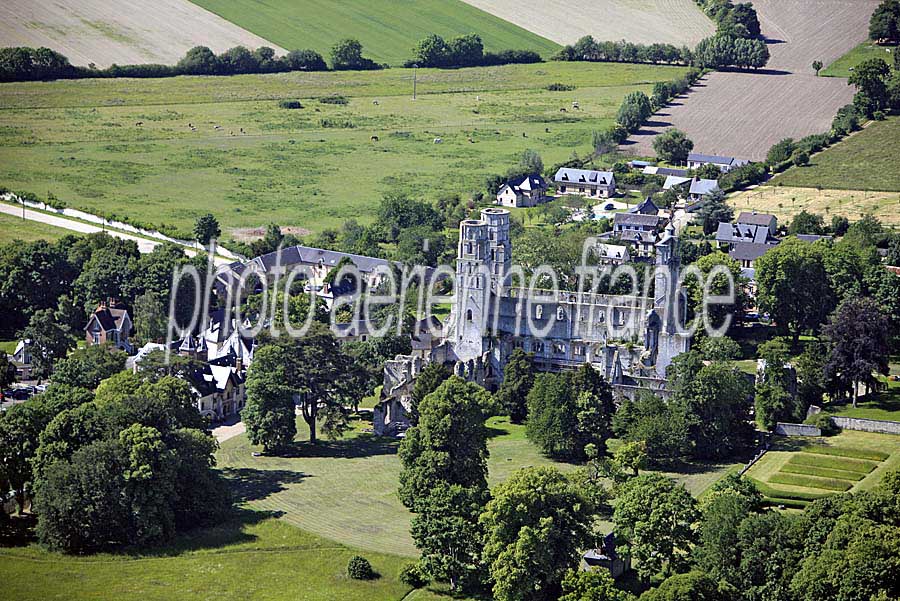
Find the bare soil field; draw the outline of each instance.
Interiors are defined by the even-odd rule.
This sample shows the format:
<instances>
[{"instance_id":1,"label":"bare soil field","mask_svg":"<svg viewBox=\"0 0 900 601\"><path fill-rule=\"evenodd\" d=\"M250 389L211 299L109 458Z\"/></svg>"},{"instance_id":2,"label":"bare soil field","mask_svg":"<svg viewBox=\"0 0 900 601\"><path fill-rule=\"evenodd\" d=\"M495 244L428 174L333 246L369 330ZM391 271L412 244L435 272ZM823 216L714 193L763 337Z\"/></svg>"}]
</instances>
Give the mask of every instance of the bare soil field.
<instances>
[{"instance_id":1,"label":"bare soil field","mask_svg":"<svg viewBox=\"0 0 900 601\"><path fill-rule=\"evenodd\" d=\"M900 226L900 192L882 192L805 188L781 186L761 186L756 188L740 192L729 196L728 201L738 211L754 210L776 215L781 223L788 223L793 216L803 210L823 215L828 223L833 215L842 215L853 221L868 213L875 215L886 225Z\"/></svg>"},{"instance_id":2,"label":"bare soil field","mask_svg":"<svg viewBox=\"0 0 900 601\"><path fill-rule=\"evenodd\" d=\"M715 33L715 26L691 0L544 0L540 2L522 2L518 0L464 0L469 4L561 44L570 44L588 34L599 40L612 41L625 40L637 43L667 43L693 46L703 38Z\"/></svg>"},{"instance_id":3,"label":"bare soil field","mask_svg":"<svg viewBox=\"0 0 900 601\"><path fill-rule=\"evenodd\" d=\"M117 2L110 0L4 0L0 5L0 44L7 46L49 47L66 55L73 64L86 65L93 63L102 68L114 63L121 64L155 63L174 64L192 46L205 45L218 52L240 44L249 47L270 46L282 54L284 50L257 36L186 0L121 0Z\"/></svg>"},{"instance_id":4,"label":"bare soil field","mask_svg":"<svg viewBox=\"0 0 900 601\"><path fill-rule=\"evenodd\" d=\"M829 64L866 38L869 17L878 0L759 0L754 3L760 17L763 33L767 38L771 55L768 68L758 73L716 72L707 76L695 90L674 102L654 116L646 127L630 138L624 149L639 155L653 155L652 138L672 126L684 130L694 142L695 152L722 154L757 160L763 159L769 146L786 137L797 138L827 130L837 109L852 100L854 90L844 79L815 77L810 65L814 59Z\"/></svg>"}]
</instances>

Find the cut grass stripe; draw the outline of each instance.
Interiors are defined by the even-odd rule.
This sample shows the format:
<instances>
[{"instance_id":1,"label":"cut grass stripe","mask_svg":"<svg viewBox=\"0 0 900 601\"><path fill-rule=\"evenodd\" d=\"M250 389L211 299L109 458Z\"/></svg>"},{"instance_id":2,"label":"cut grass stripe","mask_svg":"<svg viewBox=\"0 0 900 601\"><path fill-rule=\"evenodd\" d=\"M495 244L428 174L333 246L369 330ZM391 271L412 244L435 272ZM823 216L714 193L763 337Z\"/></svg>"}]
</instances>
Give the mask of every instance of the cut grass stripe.
<instances>
[{"instance_id":1,"label":"cut grass stripe","mask_svg":"<svg viewBox=\"0 0 900 601\"><path fill-rule=\"evenodd\" d=\"M849 490L852 486L852 482L831 478L824 478L794 474L782 473L778 472L769 477L769 482L777 484L782 484L801 487L842 492Z\"/></svg>"},{"instance_id":2,"label":"cut grass stripe","mask_svg":"<svg viewBox=\"0 0 900 601\"><path fill-rule=\"evenodd\" d=\"M819 467L799 464L795 464L789 461L778 471L785 473L808 475L856 482L864 478L865 474L857 472Z\"/></svg>"},{"instance_id":3,"label":"cut grass stripe","mask_svg":"<svg viewBox=\"0 0 900 601\"><path fill-rule=\"evenodd\" d=\"M814 454L836 456L875 461L884 461L890 456L889 454L873 450L821 445L811 445L803 448L801 452Z\"/></svg>"},{"instance_id":4,"label":"cut grass stripe","mask_svg":"<svg viewBox=\"0 0 900 601\"><path fill-rule=\"evenodd\" d=\"M784 499L812 501L833 495L835 493L823 492L801 491L789 491L777 488L759 480L751 478L758 489L764 496L773 498Z\"/></svg>"},{"instance_id":5,"label":"cut grass stripe","mask_svg":"<svg viewBox=\"0 0 900 601\"><path fill-rule=\"evenodd\" d=\"M792 508L802 509L809 505L811 501L799 499L794 499L775 497L769 497L767 496L763 498L764 503L771 506L777 506L781 505Z\"/></svg>"},{"instance_id":6,"label":"cut grass stripe","mask_svg":"<svg viewBox=\"0 0 900 601\"><path fill-rule=\"evenodd\" d=\"M790 458L788 462L795 465L802 465L867 474L874 470L878 464L870 461L801 453L797 453Z\"/></svg>"}]
</instances>

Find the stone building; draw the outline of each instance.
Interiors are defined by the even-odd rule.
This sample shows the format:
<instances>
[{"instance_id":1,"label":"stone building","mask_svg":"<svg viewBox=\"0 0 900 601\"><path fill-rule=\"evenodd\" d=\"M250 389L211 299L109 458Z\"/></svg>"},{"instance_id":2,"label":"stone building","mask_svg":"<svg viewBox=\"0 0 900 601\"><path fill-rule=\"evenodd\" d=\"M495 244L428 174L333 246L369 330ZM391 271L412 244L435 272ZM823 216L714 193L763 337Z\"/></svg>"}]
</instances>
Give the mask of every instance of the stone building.
<instances>
[{"instance_id":1,"label":"stone building","mask_svg":"<svg viewBox=\"0 0 900 601\"><path fill-rule=\"evenodd\" d=\"M680 264L674 227L670 224L656 244L653 297L608 295L554 290L538 290L511 286L511 243L509 235L509 210L498 208L485 208L480 218L461 221L455 276L454 303L443 329L444 340L431 359L454 364L454 373L492 389L502 380L503 366L516 347L532 353L538 370L553 371L572 369L589 362L611 382L620 396L629 396L642 386L664 392L666 369L676 355L688 350L691 336L683 331L685 300L678 284ZM397 409L408 404L408 391L423 362L422 357L398 357L386 367L381 410L376 413L376 432L387 433L405 428L403 413Z\"/></svg>"}]
</instances>

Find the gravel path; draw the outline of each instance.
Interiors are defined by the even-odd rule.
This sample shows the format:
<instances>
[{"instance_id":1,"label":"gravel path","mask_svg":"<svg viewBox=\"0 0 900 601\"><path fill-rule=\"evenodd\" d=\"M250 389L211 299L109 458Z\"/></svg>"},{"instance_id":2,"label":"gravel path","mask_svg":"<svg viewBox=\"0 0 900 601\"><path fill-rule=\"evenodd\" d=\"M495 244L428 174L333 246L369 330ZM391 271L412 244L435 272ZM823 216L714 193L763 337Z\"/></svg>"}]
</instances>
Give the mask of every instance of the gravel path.
<instances>
[{"instance_id":1,"label":"gravel path","mask_svg":"<svg viewBox=\"0 0 900 601\"><path fill-rule=\"evenodd\" d=\"M757 0L754 4L758 11L764 34L768 39L771 58L767 69L760 73L715 72L706 77L697 88L654 115L649 123L626 142L623 149L642 155L653 155L652 140L659 133L671 127L682 128L694 142L695 151L708 154L720 154L756 160L764 159L769 146L786 137L797 138L827 130L837 109L852 101L854 90L843 78L816 78L810 66L813 60L821 60L826 66L865 39L870 15L878 0Z\"/></svg>"},{"instance_id":2,"label":"gravel path","mask_svg":"<svg viewBox=\"0 0 900 601\"><path fill-rule=\"evenodd\" d=\"M98 226L60 216L51 215L30 209L25 209L24 214L25 219L76 232L87 234L96 233L104 231L111 236L125 240L132 240L136 242L141 253L151 253L161 242L113 230L104 229ZM22 218L23 212L22 207L0 202L0 213ZM216 257L215 261L216 265L227 265L233 261L223 257ZM189 256L196 256L196 250L185 248L185 253Z\"/></svg>"}]
</instances>

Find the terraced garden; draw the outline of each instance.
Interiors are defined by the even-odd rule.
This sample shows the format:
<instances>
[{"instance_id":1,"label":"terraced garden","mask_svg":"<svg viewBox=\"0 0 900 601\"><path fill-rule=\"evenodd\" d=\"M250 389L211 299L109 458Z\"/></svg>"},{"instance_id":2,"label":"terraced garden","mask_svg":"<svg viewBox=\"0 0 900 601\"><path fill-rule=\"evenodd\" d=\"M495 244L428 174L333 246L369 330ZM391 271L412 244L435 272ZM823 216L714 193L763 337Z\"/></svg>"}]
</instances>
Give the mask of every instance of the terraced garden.
<instances>
[{"instance_id":1,"label":"terraced garden","mask_svg":"<svg viewBox=\"0 0 900 601\"><path fill-rule=\"evenodd\" d=\"M900 465L900 437L862 432L845 431L835 437L806 439L796 438L778 438L768 453L746 473L754 480L770 504L801 508L813 500L833 494L869 488L877 483L884 472Z\"/></svg>"}]
</instances>

